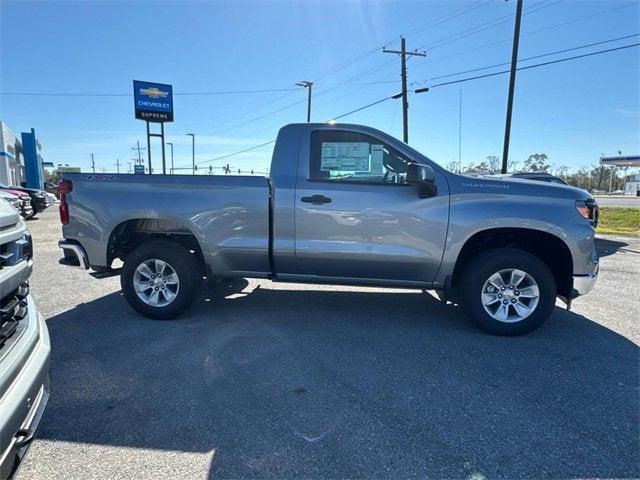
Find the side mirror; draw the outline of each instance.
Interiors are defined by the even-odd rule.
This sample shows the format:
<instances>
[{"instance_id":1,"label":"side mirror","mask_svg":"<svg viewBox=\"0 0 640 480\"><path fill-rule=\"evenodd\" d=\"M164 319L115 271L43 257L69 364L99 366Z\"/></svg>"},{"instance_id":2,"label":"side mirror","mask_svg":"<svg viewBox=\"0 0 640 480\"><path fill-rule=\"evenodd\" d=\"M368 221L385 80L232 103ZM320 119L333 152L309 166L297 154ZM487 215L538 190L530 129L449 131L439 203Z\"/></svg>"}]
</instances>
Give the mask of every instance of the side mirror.
<instances>
[{"instance_id":1,"label":"side mirror","mask_svg":"<svg viewBox=\"0 0 640 480\"><path fill-rule=\"evenodd\" d=\"M435 182L435 173L432 167L427 165L416 163L411 163L407 166L406 183L418 186L419 198L426 198L434 196L437 194L437 188Z\"/></svg>"}]
</instances>

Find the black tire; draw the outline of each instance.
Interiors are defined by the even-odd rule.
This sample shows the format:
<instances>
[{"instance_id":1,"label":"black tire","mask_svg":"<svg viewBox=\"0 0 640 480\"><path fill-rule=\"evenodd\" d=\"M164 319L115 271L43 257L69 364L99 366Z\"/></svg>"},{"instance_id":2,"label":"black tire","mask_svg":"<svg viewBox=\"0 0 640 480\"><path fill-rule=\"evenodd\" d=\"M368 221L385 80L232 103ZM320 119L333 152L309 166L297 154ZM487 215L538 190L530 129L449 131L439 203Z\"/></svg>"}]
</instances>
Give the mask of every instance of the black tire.
<instances>
[{"instance_id":1,"label":"black tire","mask_svg":"<svg viewBox=\"0 0 640 480\"><path fill-rule=\"evenodd\" d=\"M459 283L463 307L467 313L481 329L490 334L505 336L516 336L528 334L541 326L549 317L554 309L557 292L556 282L552 273L545 263L537 257L521 250L510 248L501 248L484 252L472 260L463 270ZM486 281L495 273L506 269L519 269L530 275L537 284L539 293L538 302L531 313L523 319L509 323L493 318L485 309L482 300L482 292ZM505 306L505 310L514 313L514 310Z\"/></svg>"},{"instance_id":2,"label":"black tire","mask_svg":"<svg viewBox=\"0 0 640 480\"><path fill-rule=\"evenodd\" d=\"M177 318L188 310L199 291L202 284L202 268L196 255L192 253L184 246L176 242L160 240L142 244L134 250L126 257L121 274L121 286L125 297L130 306L139 313L147 318L163 320L169 320ZM169 264L179 278L179 288L175 297L168 305L160 306L147 305L137 294L134 287L134 278L136 270L143 262L151 259L159 259Z\"/></svg>"}]
</instances>

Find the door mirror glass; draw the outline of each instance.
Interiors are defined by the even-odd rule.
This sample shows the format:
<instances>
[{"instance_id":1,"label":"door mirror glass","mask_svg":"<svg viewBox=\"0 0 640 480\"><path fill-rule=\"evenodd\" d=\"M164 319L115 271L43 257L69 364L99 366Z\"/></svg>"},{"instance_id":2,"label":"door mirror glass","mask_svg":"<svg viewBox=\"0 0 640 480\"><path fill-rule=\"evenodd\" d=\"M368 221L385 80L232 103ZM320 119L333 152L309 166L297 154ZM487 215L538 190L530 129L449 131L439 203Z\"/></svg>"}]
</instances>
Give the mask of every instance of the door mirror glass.
<instances>
[{"instance_id":1,"label":"door mirror glass","mask_svg":"<svg viewBox=\"0 0 640 480\"><path fill-rule=\"evenodd\" d=\"M407 166L406 183L412 184L418 186L419 196L421 198L426 198L435 196L437 192L435 181L435 173L432 167L427 165L416 163L411 163Z\"/></svg>"},{"instance_id":2,"label":"door mirror glass","mask_svg":"<svg viewBox=\"0 0 640 480\"><path fill-rule=\"evenodd\" d=\"M427 165L416 163L410 163L407 167L406 179L406 183L415 184L434 183L435 179L435 174L433 168Z\"/></svg>"}]
</instances>

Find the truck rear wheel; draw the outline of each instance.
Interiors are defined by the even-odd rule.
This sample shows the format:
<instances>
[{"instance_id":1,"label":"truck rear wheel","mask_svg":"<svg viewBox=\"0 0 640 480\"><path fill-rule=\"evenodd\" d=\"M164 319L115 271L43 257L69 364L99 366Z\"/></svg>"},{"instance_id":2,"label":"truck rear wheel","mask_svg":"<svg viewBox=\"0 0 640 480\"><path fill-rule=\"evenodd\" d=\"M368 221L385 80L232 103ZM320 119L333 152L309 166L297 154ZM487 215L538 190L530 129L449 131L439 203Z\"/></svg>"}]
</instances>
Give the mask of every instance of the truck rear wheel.
<instances>
[{"instance_id":1,"label":"truck rear wheel","mask_svg":"<svg viewBox=\"0 0 640 480\"><path fill-rule=\"evenodd\" d=\"M189 250L179 243L170 241L153 241L141 245L128 255L125 260L121 275L121 286L125 297L132 308L147 318L167 320L176 318L188 310L200 288L202 281L198 259Z\"/></svg>"},{"instance_id":2,"label":"truck rear wheel","mask_svg":"<svg viewBox=\"0 0 640 480\"><path fill-rule=\"evenodd\" d=\"M553 311L557 292L555 280L547 265L538 258L521 250L510 248L500 248L480 254L467 265L463 272L459 283L465 310L484 331L495 335L514 336L527 334L538 328L546 321Z\"/></svg>"}]
</instances>

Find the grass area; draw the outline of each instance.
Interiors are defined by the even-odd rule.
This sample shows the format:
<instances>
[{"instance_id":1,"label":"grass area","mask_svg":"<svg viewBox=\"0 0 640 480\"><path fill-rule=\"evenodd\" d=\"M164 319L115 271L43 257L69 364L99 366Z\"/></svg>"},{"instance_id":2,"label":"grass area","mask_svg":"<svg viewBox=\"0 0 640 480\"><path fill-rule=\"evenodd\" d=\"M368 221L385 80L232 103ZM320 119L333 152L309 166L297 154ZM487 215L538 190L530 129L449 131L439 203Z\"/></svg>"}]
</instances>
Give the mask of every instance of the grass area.
<instances>
[{"instance_id":1,"label":"grass area","mask_svg":"<svg viewBox=\"0 0 640 480\"><path fill-rule=\"evenodd\" d=\"M596 231L602 234L608 234L625 236L640 237L640 208L601 207L599 221Z\"/></svg>"}]
</instances>

